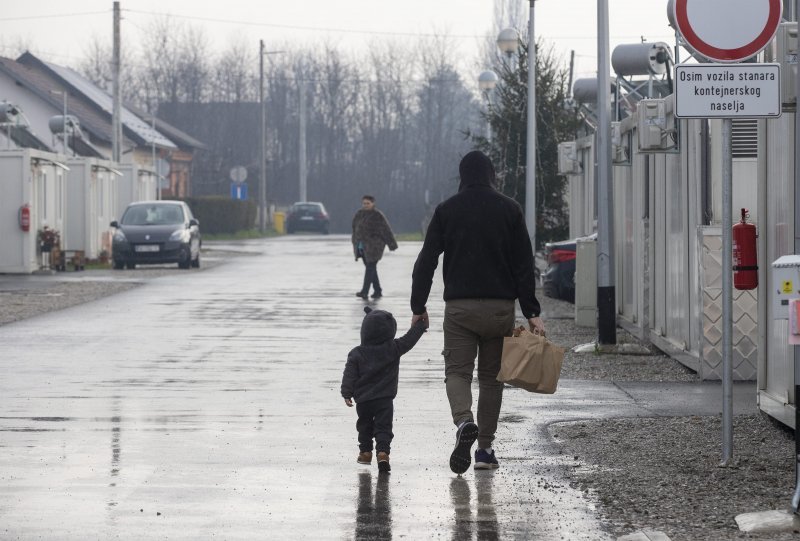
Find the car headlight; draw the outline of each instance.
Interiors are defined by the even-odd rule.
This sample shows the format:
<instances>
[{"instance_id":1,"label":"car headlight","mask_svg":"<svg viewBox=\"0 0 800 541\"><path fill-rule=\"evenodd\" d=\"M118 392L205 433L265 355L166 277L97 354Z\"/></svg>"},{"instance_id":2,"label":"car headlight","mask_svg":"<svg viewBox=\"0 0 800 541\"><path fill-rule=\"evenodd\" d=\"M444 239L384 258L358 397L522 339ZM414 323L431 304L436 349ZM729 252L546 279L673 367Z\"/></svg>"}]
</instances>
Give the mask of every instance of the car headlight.
<instances>
[{"instance_id":1,"label":"car headlight","mask_svg":"<svg viewBox=\"0 0 800 541\"><path fill-rule=\"evenodd\" d=\"M127 239L124 233L121 229L117 229L113 237L113 241L118 242L127 242Z\"/></svg>"},{"instance_id":2,"label":"car headlight","mask_svg":"<svg viewBox=\"0 0 800 541\"><path fill-rule=\"evenodd\" d=\"M169 239L171 241L180 241L184 242L188 241L189 237L189 231L186 229L178 229L172 233Z\"/></svg>"}]
</instances>

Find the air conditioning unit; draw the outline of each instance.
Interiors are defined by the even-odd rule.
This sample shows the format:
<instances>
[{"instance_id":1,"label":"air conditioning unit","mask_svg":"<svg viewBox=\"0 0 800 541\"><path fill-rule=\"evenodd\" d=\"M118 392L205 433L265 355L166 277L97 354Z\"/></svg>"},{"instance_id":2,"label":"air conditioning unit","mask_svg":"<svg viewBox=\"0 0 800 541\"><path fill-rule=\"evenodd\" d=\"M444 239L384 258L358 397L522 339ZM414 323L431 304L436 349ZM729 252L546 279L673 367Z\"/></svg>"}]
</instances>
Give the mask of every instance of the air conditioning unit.
<instances>
[{"instance_id":1,"label":"air conditioning unit","mask_svg":"<svg viewBox=\"0 0 800 541\"><path fill-rule=\"evenodd\" d=\"M558 174L563 175L577 174L581 173L581 167L577 157L577 144L574 142L563 142L558 144Z\"/></svg>"},{"instance_id":2,"label":"air conditioning unit","mask_svg":"<svg viewBox=\"0 0 800 541\"><path fill-rule=\"evenodd\" d=\"M629 134L623 134L621 128L621 122L611 122L611 129L612 163L620 165L626 164L630 164L630 138Z\"/></svg>"},{"instance_id":3,"label":"air conditioning unit","mask_svg":"<svg viewBox=\"0 0 800 541\"><path fill-rule=\"evenodd\" d=\"M651 151L665 150L673 146L667 143L668 136L667 131L666 105L664 99L641 99L637 105L639 151Z\"/></svg>"}]
</instances>

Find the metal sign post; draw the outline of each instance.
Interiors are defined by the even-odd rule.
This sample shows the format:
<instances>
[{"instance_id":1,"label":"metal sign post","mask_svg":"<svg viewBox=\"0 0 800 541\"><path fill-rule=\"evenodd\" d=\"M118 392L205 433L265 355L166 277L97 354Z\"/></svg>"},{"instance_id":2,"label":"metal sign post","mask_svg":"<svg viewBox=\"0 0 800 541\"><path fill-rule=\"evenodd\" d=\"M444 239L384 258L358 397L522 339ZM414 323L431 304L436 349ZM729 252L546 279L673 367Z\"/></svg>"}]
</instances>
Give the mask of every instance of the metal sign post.
<instances>
[{"instance_id":1,"label":"metal sign post","mask_svg":"<svg viewBox=\"0 0 800 541\"><path fill-rule=\"evenodd\" d=\"M797 400L800 396L800 348L794 347L794 393L795 415L795 468L796 486L791 504L793 512L797 514L800 506L800 405ZM800 156L800 112L795 111L795 137L794 160L795 188L794 215L794 250L796 254L800 254L800 164L798 160ZM795 21L800 20L800 0L796 0L795 13ZM800 103L800 86L796 86L797 98L797 103ZM796 84L800 84L800 70L797 70Z\"/></svg>"},{"instance_id":2,"label":"metal sign post","mask_svg":"<svg viewBox=\"0 0 800 541\"><path fill-rule=\"evenodd\" d=\"M776 78L770 65L761 65L759 73L744 74L738 65L713 66L706 64L696 72L688 71L690 67L676 66L675 117L722 118L723 232L722 266L723 404L722 464L727 465L733 457L733 422L732 337L733 333L732 286L732 165L731 143L732 118L778 117L781 113L779 72ZM753 57L771 42L781 21L782 5L781 0L770 0L755 2L751 0L675 0L673 18L687 48L698 58L724 63L738 63ZM748 83L766 83L766 92Z\"/></svg>"}]
</instances>

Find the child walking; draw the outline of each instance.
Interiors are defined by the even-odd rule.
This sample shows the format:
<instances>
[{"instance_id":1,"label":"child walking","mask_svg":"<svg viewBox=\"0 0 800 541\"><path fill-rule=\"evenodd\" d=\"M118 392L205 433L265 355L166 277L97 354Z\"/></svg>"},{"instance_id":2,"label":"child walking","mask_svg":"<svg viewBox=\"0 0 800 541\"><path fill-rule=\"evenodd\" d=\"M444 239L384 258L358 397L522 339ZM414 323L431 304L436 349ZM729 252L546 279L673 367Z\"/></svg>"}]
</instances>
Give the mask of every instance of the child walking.
<instances>
[{"instance_id":1,"label":"child walking","mask_svg":"<svg viewBox=\"0 0 800 541\"><path fill-rule=\"evenodd\" d=\"M355 398L358 420L356 424L360 452L356 461L361 464L371 464L374 438L379 472L390 472L389 455L392 438L393 410L393 400L397 394L400 357L413 348L427 328L427 320L419 320L402 338L394 339L398 325L391 313L381 310L373 310L367 306L361 328L361 344L349 352L341 383L341 393L347 406L352 407Z\"/></svg>"}]
</instances>

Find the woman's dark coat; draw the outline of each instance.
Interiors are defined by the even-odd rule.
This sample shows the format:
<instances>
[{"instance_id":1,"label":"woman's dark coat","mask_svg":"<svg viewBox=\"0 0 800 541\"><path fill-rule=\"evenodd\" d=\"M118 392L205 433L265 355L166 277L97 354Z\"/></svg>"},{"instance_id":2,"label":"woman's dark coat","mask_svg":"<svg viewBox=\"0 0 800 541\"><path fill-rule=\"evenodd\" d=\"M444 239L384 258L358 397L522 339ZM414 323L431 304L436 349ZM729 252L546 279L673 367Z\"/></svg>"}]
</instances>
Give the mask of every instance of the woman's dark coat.
<instances>
[{"instance_id":1,"label":"woman's dark coat","mask_svg":"<svg viewBox=\"0 0 800 541\"><path fill-rule=\"evenodd\" d=\"M363 257L366 262L371 263L379 261L382 257L385 247L388 246L390 250L395 250L398 246L388 221L381 211L375 208L371 210L359 209L354 217L352 224L352 240L355 257L359 258L358 247L359 241L363 246Z\"/></svg>"}]
</instances>

